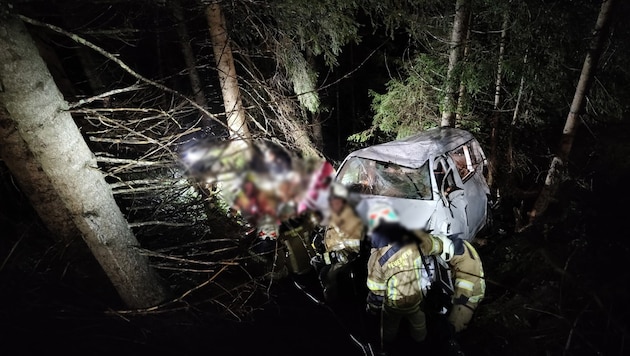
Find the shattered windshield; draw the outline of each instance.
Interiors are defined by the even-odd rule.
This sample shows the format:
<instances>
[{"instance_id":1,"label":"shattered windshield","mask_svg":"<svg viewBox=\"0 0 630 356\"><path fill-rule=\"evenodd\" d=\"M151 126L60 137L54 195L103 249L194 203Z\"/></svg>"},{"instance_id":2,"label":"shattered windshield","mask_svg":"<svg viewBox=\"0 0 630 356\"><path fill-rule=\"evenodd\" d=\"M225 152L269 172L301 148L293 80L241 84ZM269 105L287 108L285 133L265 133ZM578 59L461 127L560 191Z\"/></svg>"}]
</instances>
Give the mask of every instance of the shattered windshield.
<instances>
[{"instance_id":1,"label":"shattered windshield","mask_svg":"<svg viewBox=\"0 0 630 356\"><path fill-rule=\"evenodd\" d=\"M398 165L391 163L356 157L352 157L341 168L336 180L349 187L350 191L356 192L361 194L376 195L409 199L432 199L432 192L430 180L428 161L419 168L411 168Z\"/></svg>"}]
</instances>

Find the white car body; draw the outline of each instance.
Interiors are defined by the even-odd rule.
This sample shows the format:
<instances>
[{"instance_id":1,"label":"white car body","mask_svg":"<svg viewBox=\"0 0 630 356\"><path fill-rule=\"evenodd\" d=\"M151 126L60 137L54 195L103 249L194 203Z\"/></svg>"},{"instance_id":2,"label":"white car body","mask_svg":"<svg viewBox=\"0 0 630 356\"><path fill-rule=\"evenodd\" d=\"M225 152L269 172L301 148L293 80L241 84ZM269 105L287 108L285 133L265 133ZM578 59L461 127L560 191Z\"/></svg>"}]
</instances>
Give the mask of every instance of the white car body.
<instances>
[{"instance_id":1,"label":"white car body","mask_svg":"<svg viewBox=\"0 0 630 356\"><path fill-rule=\"evenodd\" d=\"M484 153L479 143L469 131L453 128L434 128L406 138L364 148L350 153L342 162L334 179L347 186L351 193L351 198L360 217L367 223L367 213L369 205L378 200L386 200L391 203L405 226L411 229L426 229L437 233L454 236L470 241L486 225L488 218L489 189L484 174L484 170L487 163Z\"/></svg>"}]
</instances>

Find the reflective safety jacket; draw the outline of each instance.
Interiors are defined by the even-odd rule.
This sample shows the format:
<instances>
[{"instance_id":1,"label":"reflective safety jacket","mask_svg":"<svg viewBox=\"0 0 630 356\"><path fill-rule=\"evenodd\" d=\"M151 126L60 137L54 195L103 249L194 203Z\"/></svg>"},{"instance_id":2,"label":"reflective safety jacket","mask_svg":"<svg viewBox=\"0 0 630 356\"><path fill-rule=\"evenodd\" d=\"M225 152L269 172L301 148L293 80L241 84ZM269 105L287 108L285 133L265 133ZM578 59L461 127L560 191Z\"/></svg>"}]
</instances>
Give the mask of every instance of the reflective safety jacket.
<instances>
[{"instance_id":1,"label":"reflective safety jacket","mask_svg":"<svg viewBox=\"0 0 630 356\"><path fill-rule=\"evenodd\" d=\"M340 213L341 214L331 213L330 219L324 240L327 252L334 251L345 250L358 253L360 249L360 243L363 237L364 231L364 225L362 221L349 204L346 204Z\"/></svg>"},{"instance_id":2,"label":"reflective safety jacket","mask_svg":"<svg viewBox=\"0 0 630 356\"><path fill-rule=\"evenodd\" d=\"M461 253L457 253L448 261L455 278L454 287L453 305L466 305L474 309L478 303L482 300L485 294L485 284L484 273L481 260L475 248L469 242L461 240L463 243L463 247Z\"/></svg>"},{"instance_id":3,"label":"reflective safety jacket","mask_svg":"<svg viewBox=\"0 0 630 356\"><path fill-rule=\"evenodd\" d=\"M422 291L426 289L427 273L418 247L421 246L425 256L438 254L440 246L437 239L426 233L421 234L415 233L422 243L411 242L405 243L392 243L382 246L377 243L373 245L370 257L368 261L368 271L367 286L370 291L367 302L372 306L378 307L384 305L398 309L412 307L419 304L423 297Z\"/></svg>"}]
</instances>

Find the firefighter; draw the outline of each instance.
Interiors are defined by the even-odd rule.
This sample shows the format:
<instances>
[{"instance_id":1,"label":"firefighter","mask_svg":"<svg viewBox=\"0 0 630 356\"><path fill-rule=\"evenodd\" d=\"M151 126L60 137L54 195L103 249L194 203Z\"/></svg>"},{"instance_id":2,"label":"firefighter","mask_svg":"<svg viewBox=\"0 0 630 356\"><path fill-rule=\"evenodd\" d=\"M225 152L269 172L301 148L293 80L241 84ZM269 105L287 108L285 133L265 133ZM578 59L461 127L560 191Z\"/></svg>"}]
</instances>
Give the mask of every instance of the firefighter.
<instances>
[{"instance_id":1,"label":"firefighter","mask_svg":"<svg viewBox=\"0 0 630 356\"><path fill-rule=\"evenodd\" d=\"M441 257L449 264L454 280L454 292L452 300L452 307L447 318L455 334L463 330L466 329L475 311L485 294L485 282L482 262L478 253L474 247L467 241L455 237L437 236L440 240L440 245Z\"/></svg>"},{"instance_id":2,"label":"firefighter","mask_svg":"<svg viewBox=\"0 0 630 356\"><path fill-rule=\"evenodd\" d=\"M422 255L439 255L440 243L438 239L427 233L409 230L402 225L398 216L390 204L383 202L378 202L371 205L368 210L368 232L371 245L371 252L367 267L368 271L367 284L368 289L367 306L368 311L376 315L380 314L380 338L385 351L392 348L395 341L402 321L407 319L412 339L419 343L425 340L427 334L425 314L421 308L421 303L423 299L423 281L421 270L424 265Z\"/></svg>"},{"instance_id":3,"label":"firefighter","mask_svg":"<svg viewBox=\"0 0 630 356\"><path fill-rule=\"evenodd\" d=\"M323 243L323 251L313 259L312 263L319 272L319 276L323 289L325 299L330 302L336 301L338 290L338 280L340 273L349 270L349 264L359 256L361 244L365 231L363 222L356 213L352 205L348 201L348 189L340 183L333 182L330 187L329 197L330 215Z\"/></svg>"}]
</instances>

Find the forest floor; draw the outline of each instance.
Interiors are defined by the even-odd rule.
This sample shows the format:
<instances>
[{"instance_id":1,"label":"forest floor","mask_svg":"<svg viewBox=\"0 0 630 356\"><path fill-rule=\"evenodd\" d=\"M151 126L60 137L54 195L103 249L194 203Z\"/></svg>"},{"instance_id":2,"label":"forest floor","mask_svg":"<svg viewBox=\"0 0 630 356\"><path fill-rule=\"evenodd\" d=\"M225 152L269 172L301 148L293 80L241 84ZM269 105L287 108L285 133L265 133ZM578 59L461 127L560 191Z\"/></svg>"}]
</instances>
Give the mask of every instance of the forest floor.
<instances>
[{"instance_id":1,"label":"forest floor","mask_svg":"<svg viewBox=\"0 0 630 356\"><path fill-rule=\"evenodd\" d=\"M352 338L362 341L370 340L373 323L363 312L363 303L338 306L318 304L294 283L304 286L317 299L314 275L290 275L280 280L263 282L263 292L253 297L249 303L251 310L246 315L232 316L217 313L221 306L214 304L187 305L168 311L127 314L120 313L117 298L108 286L103 286L103 277L95 263L87 260L69 262L50 249L50 242L37 221L25 215L21 221L7 218L7 212L3 211L2 225L4 229L0 259L0 355L38 355L50 352L89 355L173 355L328 355L365 355L364 351ZM629 353L628 339L629 293L622 261L629 252L621 224L599 222L624 220L624 213L609 202L601 200L578 202L577 208L549 212L558 219L549 220L523 232L515 232L513 204L504 202L495 213L492 231L479 241L478 250L483 259L488 291L469 328L457 337L465 355L624 355ZM424 347L436 351L437 346L428 342ZM570 196L583 196L581 192L572 192Z\"/></svg>"}]
</instances>

